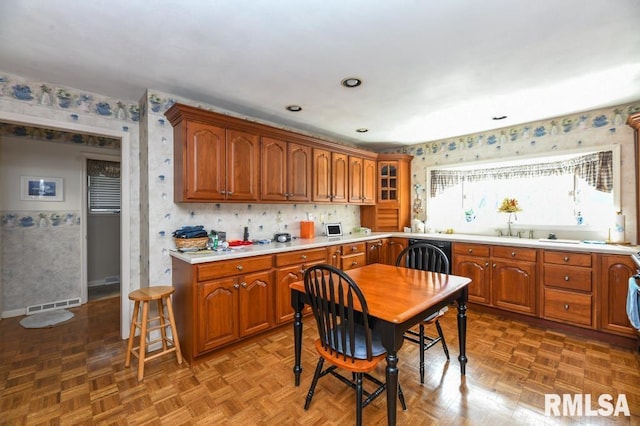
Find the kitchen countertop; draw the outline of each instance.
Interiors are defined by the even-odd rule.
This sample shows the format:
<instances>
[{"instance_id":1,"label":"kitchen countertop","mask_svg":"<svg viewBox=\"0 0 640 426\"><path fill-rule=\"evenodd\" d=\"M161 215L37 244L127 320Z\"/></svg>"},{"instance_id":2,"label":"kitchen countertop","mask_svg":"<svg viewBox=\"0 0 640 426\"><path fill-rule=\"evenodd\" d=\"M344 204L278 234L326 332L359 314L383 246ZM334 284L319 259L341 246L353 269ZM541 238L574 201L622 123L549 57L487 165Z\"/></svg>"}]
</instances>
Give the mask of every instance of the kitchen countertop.
<instances>
[{"instance_id":1,"label":"kitchen countertop","mask_svg":"<svg viewBox=\"0 0 640 426\"><path fill-rule=\"evenodd\" d=\"M511 237L501 237L465 234L415 233L403 233L399 232L391 233L374 232L369 234L355 234L338 237L318 237L310 239L294 239L290 242L282 243L272 242L268 244L254 244L249 246L235 247L231 250L215 252L210 250L183 253L174 250L170 251L171 256L191 264L195 264L248 257L260 255L267 255L305 249L321 248L336 245L367 241L380 238L395 237L418 239L425 239L472 243L562 250L581 252L592 252L606 254L630 255L640 251L640 246L609 244L596 244L581 242L577 240L562 240L534 239Z\"/></svg>"}]
</instances>

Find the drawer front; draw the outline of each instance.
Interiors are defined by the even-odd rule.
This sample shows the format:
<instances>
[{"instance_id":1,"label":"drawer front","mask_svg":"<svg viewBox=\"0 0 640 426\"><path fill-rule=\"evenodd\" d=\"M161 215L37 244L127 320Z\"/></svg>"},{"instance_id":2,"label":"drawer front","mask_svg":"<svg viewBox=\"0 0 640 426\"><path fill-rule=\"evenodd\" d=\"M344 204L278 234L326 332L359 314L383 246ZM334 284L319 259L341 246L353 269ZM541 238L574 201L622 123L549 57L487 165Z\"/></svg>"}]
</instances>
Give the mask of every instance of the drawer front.
<instances>
[{"instance_id":1,"label":"drawer front","mask_svg":"<svg viewBox=\"0 0 640 426\"><path fill-rule=\"evenodd\" d=\"M474 244L458 243L454 243L453 248L454 254L463 255L476 256L485 257L489 257L489 253L490 249L489 246L483 245Z\"/></svg>"},{"instance_id":2,"label":"drawer front","mask_svg":"<svg viewBox=\"0 0 640 426\"><path fill-rule=\"evenodd\" d=\"M326 260L327 252L325 248L320 248L318 249L302 250L278 254L275 257L276 267L285 266L297 264L314 261Z\"/></svg>"},{"instance_id":3,"label":"drawer front","mask_svg":"<svg viewBox=\"0 0 640 426\"><path fill-rule=\"evenodd\" d=\"M366 265L366 253L358 253L356 254L342 256L341 263L342 261L342 270L346 271Z\"/></svg>"},{"instance_id":4,"label":"drawer front","mask_svg":"<svg viewBox=\"0 0 640 426\"><path fill-rule=\"evenodd\" d=\"M508 259L512 259L524 261L530 261L534 262L537 258L537 251L536 249L513 247L493 246L493 257Z\"/></svg>"},{"instance_id":5,"label":"drawer front","mask_svg":"<svg viewBox=\"0 0 640 426\"><path fill-rule=\"evenodd\" d=\"M544 318L560 320L586 326L592 326L592 295L577 293L567 291L545 288L544 291Z\"/></svg>"},{"instance_id":6,"label":"drawer front","mask_svg":"<svg viewBox=\"0 0 640 426\"><path fill-rule=\"evenodd\" d=\"M197 266L197 280L202 281L259 271L271 268L273 263L272 256L262 256L250 257L232 260L213 262Z\"/></svg>"},{"instance_id":7,"label":"drawer front","mask_svg":"<svg viewBox=\"0 0 640 426\"><path fill-rule=\"evenodd\" d=\"M549 265L545 264L544 269L544 285L558 287L573 290L578 290L588 292L592 292L592 272L590 268L573 267L569 266Z\"/></svg>"},{"instance_id":8,"label":"drawer front","mask_svg":"<svg viewBox=\"0 0 640 426\"><path fill-rule=\"evenodd\" d=\"M591 254L582 253L578 253L549 251L544 251L544 262L554 264L575 266L588 267L592 267L591 258Z\"/></svg>"},{"instance_id":9,"label":"drawer front","mask_svg":"<svg viewBox=\"0 0 640 426\"><path fill-rule=\"evenodd\" d=\"M359 242L361 243L343 244L342 247L342 254L344 255L348 255L358 253L365 253L366 251L366 242Z\"/></svg>"}]
</instances>

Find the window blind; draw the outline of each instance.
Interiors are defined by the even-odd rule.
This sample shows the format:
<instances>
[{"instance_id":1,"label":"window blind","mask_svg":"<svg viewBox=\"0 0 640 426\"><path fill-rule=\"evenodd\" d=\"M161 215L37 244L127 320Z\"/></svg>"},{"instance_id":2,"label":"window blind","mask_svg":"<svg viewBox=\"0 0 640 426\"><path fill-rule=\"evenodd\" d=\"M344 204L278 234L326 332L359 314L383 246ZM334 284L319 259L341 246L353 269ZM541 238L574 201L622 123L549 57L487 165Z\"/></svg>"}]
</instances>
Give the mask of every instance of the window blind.
<instances>
[{"instance_id":1,"label":"window blind","mask_svg":"<svg viewBox=\"0 0 640 426\"><path fill-rule=\"evenodd\" d=\"M119 213L121 208L121 181L120 176L119 163L92 160L88 160L88 196L89 212L102 213Z\"/></svg>"}]
</instances>

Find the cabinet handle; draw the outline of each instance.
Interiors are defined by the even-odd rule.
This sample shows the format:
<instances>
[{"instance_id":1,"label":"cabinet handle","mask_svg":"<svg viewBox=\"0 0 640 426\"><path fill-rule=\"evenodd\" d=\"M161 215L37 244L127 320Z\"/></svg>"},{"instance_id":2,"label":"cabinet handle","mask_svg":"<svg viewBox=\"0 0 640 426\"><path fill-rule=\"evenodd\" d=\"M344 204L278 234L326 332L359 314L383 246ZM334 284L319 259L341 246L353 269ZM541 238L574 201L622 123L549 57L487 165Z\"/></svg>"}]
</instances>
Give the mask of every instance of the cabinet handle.
<instances>
[{"instance_id":1,"label":"cabinet handle","mask_svg":"<svg viewBox=\"0 0 640 426\"><path fill-rule=\"evenodd\" d=\"M237 270L241 271L243 270L243 266L241 265L237 265Z\"/></svg>"},{"instance_id":2,"label":"cabinet handle","mask_svg":"<svg viewBox=\"0 0 640 426\"><path fill-rule=\"evenodd\" d=\"M341 253L341 250L336 250L335 254L338 255L342 254Z\"/></svg>"},{"instance_id":3,"label":"cabinet handle","mask_svg":"<svg viewBox=\"0 0 640 426\"><path fill-rule=\"evenodd\" d=\"M221 193L219 194L225 195L227 192L223 190L219 192Z\"/></svg>"},{"instance_id":4,"label":"cabinet handle","mask_svg":"<svg viewBox=\"0 0 640 426\"><path fill-rule=\"evenodd\" d=\"M564 262L568 262L569 261L569 257L567 256L566 256L563 258Z\"/></svg>"},{"instance_id":5,"label":"cabinet handle","mask_svg":"<svg viewBox=\"0 0 640 426\"><path fill-rule=\"evenodd\" d=\"M496 268L497 265L495 263L491 265L493 266L491 267Z\"/></svg>"},{"instance_id":6,"label":"cabinet handle","mask_svg":"<svg viewBox=\"0 0 640 426\"><path fill-rule=\"evenodd\" d=\"M300 269L300 273L304 275L306 271L305 267L303 266L305 265L301 265Z\"/></svg>"},{"instance_id":7,"label":"cabinet handle","mask_svg":"<svg viewBox=\"0 0 640 426\"><path fill-rule=\"evenodd\" d=\"M355 251L359 250L358 249L358 247L356 246L352 246L352 252Z\"/></svg>"},{"instance_id":8,"label":"cabinet handle","mask_svg":"<svg viewBox=\"0 0 640 426\"><path fill-rule=\"evenodd\" d=\"M564 276L564 280L567 281L569 281L569 276Z\"/></svg>"},{"instance_id":9,"label":"cabinet handle","mask_svg":"<svg viewBox=\"0 0 640 426\"><path fill-rule=\"evenodd\" d=\"M485 267L488 267L489 266L489 262L486 262L485 265Z\"/></svg>"},{"instance_id":10,"label":"cabinet handle","mask_svg":"<svg viewBox=\"0 0 640 426\"><path fill-rule=\"evenodd\" d=\"M236 283L232 286L236 289L240 289L238 288L240 287L238 283Z\"/></svg>"},{"instance_id":11,"label":"cabinet handle","mask_svg":"<svg viewBox=\"0 0 640 426\"><path fill-rule=\"evenodd\" d=\"M353 261L352 264L352 266L354 266L358 265L358 262L357 261Z\"/></svg>"},{"instance_id":12,"label":"cabinet handle","mask_svg":"<svg viewBox=\"0 0 640 426\"><path fill-rule=\"evenodd\" d=\"M468 253L471 253L469 254L473 253L473 249L469 248L468 251Z\"/></svg>"},{"instance_id":13,"label":"cabinet handle","mask_svg":"<svg viewBox=\"0 0 640 426\"><path fill-rule=\"evenodd\" d=\"M563 306L565 310L569 310L569 304L566 304Z\"/></svg>"},{"instance_id":14,"label":"cabinet handle","mask_svg":"<svg viewBox=\"0 0 640 426\"><path fill-rule=\"evenodd\" d=\"M227 191L227 193L226 191L227 195L231 195L234 193L231 191Z\"/></svg>"},{"instance_id":15,"label":"cabinet handle","mask_svg":"<svg viewBox=\"0 0 640 426\"><path fill-rule=\"evenodd\" d=\"M511 252L511 256L514 257L515 257L517 253L514 251L515 252Z\"/></svg>"},{"instance_id":16,"label":"cabinet handle","mask_svg":"<svg viewBox=\"0 0 640 426\"><path fill-rule=\"evenodd\" d=\"M307 260L307 255L303 255L305 254L301 255L301 259L305 260L306 258Z\"/></svg>"},{"instance_id":17,"label":"cabinet handle","mask_svg":"<svg viewBox=\"0 0 640 426\"><path fill-rule=\"evenodd\" d=\"M241 285L244 289L245 288L247 287L247 283L246 282L242 282Z\"/></svg>"}]
</instances>

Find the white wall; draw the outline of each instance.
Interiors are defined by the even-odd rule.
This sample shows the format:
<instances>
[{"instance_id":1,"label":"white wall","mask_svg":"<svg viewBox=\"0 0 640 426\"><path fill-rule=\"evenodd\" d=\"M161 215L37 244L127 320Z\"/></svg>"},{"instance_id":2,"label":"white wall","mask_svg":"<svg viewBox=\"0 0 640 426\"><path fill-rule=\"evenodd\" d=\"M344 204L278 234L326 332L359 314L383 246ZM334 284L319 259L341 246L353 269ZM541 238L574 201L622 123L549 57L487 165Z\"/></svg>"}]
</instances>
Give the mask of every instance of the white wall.
<instances>
[{"instance_id":1,"label":"white wall","mask_svg":"<svg viewBox=\"0 0 640 426\"><path fill-rule=\"evenodd\" d=\"M2 212L3 221L2 232L2 287L3 299L2 312L4 317L22 313L27 306L81 297L85 283L82 279L82 212L83 170L86 153L114 153L109 150L30 138L4 135L0 137L0 189L3 195ZM63 183L63 201L42 201L20 200L20 176L48 177L61 178Z\"/></svg>"}]
</instances>

